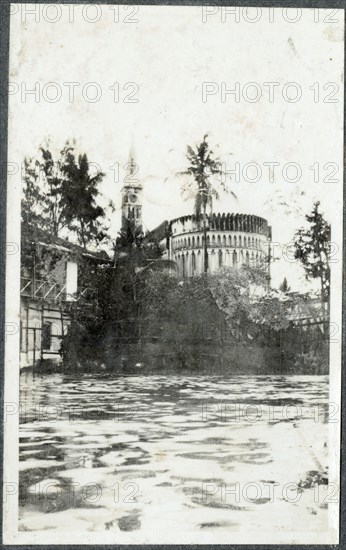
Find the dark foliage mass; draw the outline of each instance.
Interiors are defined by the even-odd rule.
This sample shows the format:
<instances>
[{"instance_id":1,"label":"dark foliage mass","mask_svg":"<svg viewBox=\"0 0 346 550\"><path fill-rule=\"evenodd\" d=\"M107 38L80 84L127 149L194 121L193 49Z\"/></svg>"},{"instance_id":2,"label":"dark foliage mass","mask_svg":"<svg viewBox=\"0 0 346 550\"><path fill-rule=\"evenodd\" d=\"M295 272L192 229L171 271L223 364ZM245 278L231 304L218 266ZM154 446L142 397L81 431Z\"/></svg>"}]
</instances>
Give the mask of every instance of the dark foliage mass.
<instances>
[{"instance_id":1,"label":"dark foliage mass","mask_svg":"<svg viewBox=\"0 0 346 550\"><path fill-rule=\"evenodd\" d=\"M84 247L93 242L99 243L106 237L106 231L102 224L105 214L104 210L97 202L99 195L98 187L104 177L103 173L98 171L92 176L87 154L77 155L75 151L75 147L67 142L56 160L49 148L40 147L40 153L36 159L24 159L24 173L22 205L22 222L49 232L56 237L61 236L64 231L75 236L80 244Z\"/></svg>"},{"instance_id":2,"label":"dark foliage mass","mask_svg":"<svg viewBox=\"0 0 346 550\"><path fill-rule=\"evenodd\" d=\"M306 215L306 219L309 225L305 228L299 229L295 235L295 256L303 265L307 279L317 279L320 281L321 295L321 299L323 303L327 304L329 300L330 288L330 271L329 260L331 252L331 229L329 224L327 223L319 209L319 202L316 202L311 213Z\"/></svg>"}]
</instances>

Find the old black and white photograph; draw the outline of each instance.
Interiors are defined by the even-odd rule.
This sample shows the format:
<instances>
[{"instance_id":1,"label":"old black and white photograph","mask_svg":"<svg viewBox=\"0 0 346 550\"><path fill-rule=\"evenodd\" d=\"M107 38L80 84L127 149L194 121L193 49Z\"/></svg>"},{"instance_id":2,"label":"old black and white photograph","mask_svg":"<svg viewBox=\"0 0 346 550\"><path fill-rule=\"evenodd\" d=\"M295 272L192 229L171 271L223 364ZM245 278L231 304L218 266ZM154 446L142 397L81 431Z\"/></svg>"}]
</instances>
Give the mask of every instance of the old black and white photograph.
<instances>
[{"instance_id":1,"label":"old black and white photograph","mask_svg":"<svg viewBox=\"0 0 346 550\"><path fill-rule=\"evenodd\" d=\"M6 253L6 301L4 395L4 544L339 544L340 414L342 327L344 50L344 9L179 5L175 5L16 3L10 5Z\"/></svg>"}]
</instances>

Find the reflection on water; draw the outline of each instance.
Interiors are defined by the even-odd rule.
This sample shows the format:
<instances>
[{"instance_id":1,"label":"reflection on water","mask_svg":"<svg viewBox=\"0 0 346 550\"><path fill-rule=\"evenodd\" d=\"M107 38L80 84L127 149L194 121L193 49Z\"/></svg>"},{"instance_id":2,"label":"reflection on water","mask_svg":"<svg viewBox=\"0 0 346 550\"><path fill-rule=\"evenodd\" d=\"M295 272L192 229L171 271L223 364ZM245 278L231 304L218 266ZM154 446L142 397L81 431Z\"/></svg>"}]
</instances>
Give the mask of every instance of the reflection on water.
<instances>
[{"instance_id":1,"label":"reflection on water","mask_svg":"<svg viewBox=\"0 0 346 550\"><path fill-rule=\"evenodd\" d=\"M196 543L205 532L215 533L216 541L221 541L231 531L268 530L279 529L304 531L308 522L310 531L327 529L327 506L322 492L319 499L314 498L314 488L306 484L303 490L293 485L327 469L327 430L325 406L328 396L328 377L314 376L280 377L201 377L132 376L114 377L105 375L76 377L64 375L34 376L27 372L21 376L20 483L20 530L56 529L62 531L115 531L125 543L126 537L138 532L138 542L166 542L168 532L195 533Z\"/></svg>"}]
</instances>

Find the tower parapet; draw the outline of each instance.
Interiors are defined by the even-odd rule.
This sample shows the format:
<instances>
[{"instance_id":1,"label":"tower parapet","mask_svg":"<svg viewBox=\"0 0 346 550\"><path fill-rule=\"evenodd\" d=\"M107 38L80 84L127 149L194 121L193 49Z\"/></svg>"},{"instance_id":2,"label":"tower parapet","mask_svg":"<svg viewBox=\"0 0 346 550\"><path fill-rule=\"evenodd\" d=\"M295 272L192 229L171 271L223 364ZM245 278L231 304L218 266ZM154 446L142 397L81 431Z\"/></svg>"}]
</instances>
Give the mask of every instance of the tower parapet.
<instances>
[{"instance_id":1,"label":"tower parapet","mask_svg":"<svg viewBox=\"0 0 346 550\"><path fill-rule=\"evenodd\" d=\"M243 214L219 214L206 215L207 223L207 229L213 231L230 231L252 233L263 235L269 238L271 235L271 229L266 219L258 216ZM174 229L179 229L183 232L191 230L198 230L202 224L202 215L199 218L194 215L186 215L170 221L170 228L174 234Z\"/></svg>"}]
</instances>

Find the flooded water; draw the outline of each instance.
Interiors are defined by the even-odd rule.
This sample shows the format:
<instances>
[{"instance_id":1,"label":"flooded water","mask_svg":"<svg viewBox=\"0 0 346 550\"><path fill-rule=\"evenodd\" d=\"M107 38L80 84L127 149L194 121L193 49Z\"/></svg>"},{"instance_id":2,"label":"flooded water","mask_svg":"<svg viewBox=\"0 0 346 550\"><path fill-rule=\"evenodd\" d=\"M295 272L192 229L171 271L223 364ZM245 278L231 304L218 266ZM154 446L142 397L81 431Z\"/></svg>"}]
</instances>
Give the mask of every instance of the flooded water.
<instances>
[{"instance_id":1,"label":"flooded water","mask_svg":"<svg viewBox=\"0 0 346 550\"><path fill-rule=\"evenodd\" d=\"M98 376L33 375L28 373L21 376L20 477L20 530L93 531L114 532L114 541L149 543L180 541L209 542L230 542L229 533L243 531L303 530L322 531L327 529L327 503L323 489L327 465L327 428L325 407L328 397L328 378L320 376L221 377L109 376L105 374Z\"/></svg>"}]
</instances>

